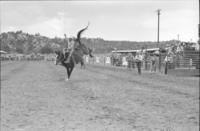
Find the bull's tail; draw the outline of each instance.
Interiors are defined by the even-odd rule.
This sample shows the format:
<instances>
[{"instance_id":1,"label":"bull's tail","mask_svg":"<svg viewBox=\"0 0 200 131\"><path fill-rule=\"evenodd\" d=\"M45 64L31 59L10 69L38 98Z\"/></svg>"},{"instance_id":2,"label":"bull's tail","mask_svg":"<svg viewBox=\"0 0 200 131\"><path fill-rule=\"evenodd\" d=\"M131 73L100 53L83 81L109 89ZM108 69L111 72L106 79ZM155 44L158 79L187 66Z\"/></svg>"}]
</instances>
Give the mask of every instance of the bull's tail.
<instances>
[{"instance_id":1,"label":"bull's tail","mask_svg":"<svg viewBox=\"0 0 200 131\"><path fill-rule=\"evenodd\" d=\"M88 21L88 25L84 28L79 31L77 35L77 40L80 45L81 45L80 38L81 38L81 34L88 28L89 24L89 23Z\"/></svg>"}]
</instances>

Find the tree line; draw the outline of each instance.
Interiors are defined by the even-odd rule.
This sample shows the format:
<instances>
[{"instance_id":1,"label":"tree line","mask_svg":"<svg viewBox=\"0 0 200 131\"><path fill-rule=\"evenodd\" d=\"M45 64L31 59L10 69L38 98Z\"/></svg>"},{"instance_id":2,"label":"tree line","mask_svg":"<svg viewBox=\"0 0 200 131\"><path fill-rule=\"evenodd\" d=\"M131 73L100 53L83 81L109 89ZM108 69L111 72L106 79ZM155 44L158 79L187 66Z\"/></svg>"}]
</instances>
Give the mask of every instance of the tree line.
<instances>
[{"instance_id":1,"label":"tree line","mask_svg":"<svg viewBox=\"0 0 200 131\"><path fill-rule=\"evenodd\" d=\"M0 34L1 50L3 50L9 53L20 53L25 54L36 53L40 53L45 54L52 53L56 50L61 50L66 47L66 40L63 39L65 38L54 37L56 38L49 38L45 36L43 36L38 33L33 35L33 34L26 33L21 31L15 31L17 32L10 31L12 32L4 32ZM87 38L83 37L85 38L81 38L82 43L84 43L84 44L92 49L94 53L108 53L112 51L112 50L116 50L131 49L154 48L158 46L156 42L147 41L143 42L129 41L115 41L105 40L101 38ZM170 44L173 41L164 41L159 43L159 46L164 47Z\"/></svg>"}]
</instances>

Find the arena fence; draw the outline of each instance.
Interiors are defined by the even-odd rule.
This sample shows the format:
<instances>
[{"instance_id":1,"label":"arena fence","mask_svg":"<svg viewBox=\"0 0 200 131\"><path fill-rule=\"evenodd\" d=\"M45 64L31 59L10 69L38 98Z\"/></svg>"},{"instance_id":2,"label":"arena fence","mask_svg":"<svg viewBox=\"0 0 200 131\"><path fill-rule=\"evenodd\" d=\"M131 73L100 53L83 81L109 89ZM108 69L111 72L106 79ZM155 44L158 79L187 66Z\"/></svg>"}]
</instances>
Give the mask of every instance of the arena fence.
<instances>
[{"instance_id":1,"label":"arena fence","mask_svg":"<svg viewBox=\"0 0 200 131\"><path fill-rule=\"evenodd\" d=\"M181 55L177 55L170 58L170 60L168 64L168 69L199 69L199 51L191 51L187 50ZM95 64L111 66L117 66L129 68L130 64L128 60L127 62L127 57L126 55L116 58L112 58L112 56L110 55L95 55L94 59L87 56L85 56L85 62L89 64ZM154 66L152 65L151 54L148 54L148 57L142 61L142 69L148 71L152 71L152 70L156 72L164 72L165 68L165 62L164 60L166 56L166 53L162 53L159 57L159 55L155 56L156 61ZM132 61L134 62L131 62L131 68L136 68L136 62ZM160 56L160 61L162 62L159 62L159 58ZM159 68L160 66L160 70Z\"/></svg>"},{"instance_id":2,"label":"arena fence","mask_svg":"<svg viewBox=\"0 0 200 131\"><path fill-rule=\"evenodd\" d=\"M170 59L170 61L168 65L168 69L183 69L181 68L188 69L199 69L199 55L200 55L199 51L189 50L185 50L182 54L178 54ZM85 62L85 63L92 64L96 64L108 66L118 66L122 67L131 68L136 68L136 64L134 61L130 63L129 62L127 59L127 55L123 55L114 58L111 54L101 55L96 54L93 58L87 57L89 56L84 56ZM40 54L33 55L13 54L6 54L2 55L1 53L1 61L6 60L37 60L54 61L55 59L55 55L53 54L48 54L44 55ZM148 57L144 57L146 58L142 61L142 69L145 70L149 71L153 69L152 68L154 68L154 71L160 71L159 68L160 67L161 67L161 71L163 71L165 67L165 63L164 58L165 60L166 53L162 53L160 57L161 61L161 63L159 63L159 58L158 54L156 57L156 61L154 67L153 67L152 66L151 55L153 54L147 54Z\"/></svg>"},{"instance_id":3,"label":"arena fence","mask_svg":"<svg viewBox=\"0 0 200 131\"><path fill-rule=\"evenodd\" d=\"M1 54L0 59L2 61L40 61L42 60L51 61L55 60L55 55L53 54L31 54L27 55L23 54Z\"/></svg>"},{"instance_id":4,"label":"arena fence","mask_svg":"<svg viewBox=\"0 0 200 131\"><path fill-rule=\"evenodd\" d=\"M199 69L199 61L200 63L199 59L199 55L200 55L199 51L195 51L187 50L188 51L184 51L183 55L176 56L174 59L175 59L173 63L176 69L177 68L194 68Z\"/></svg>"}]
</instances>

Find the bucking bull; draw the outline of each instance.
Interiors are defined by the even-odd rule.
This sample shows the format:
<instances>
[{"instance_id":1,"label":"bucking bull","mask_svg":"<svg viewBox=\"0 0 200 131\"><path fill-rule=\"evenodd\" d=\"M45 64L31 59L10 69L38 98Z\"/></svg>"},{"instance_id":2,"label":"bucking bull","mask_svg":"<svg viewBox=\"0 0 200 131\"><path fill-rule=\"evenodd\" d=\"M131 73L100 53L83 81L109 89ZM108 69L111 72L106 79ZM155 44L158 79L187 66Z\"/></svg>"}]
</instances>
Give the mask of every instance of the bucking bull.
<instances>
[{"instance_id":1,"label":"bucking bull","mask_svg":"<svg viewBox=\"0 0 200 131\"><path fill-rule=\"evenodd\" d=\"M77 37L78 38L74 38L70 40L70 41L74 43L73 49L69 49L69 51L65 52L59 51L55 51L56 57L55 64L58 65L58 64L64 66L66 68L67 72L66 82L70 77L73 70L75 66L75 65L80 63L82 65L80 66L85 66L84 63L84 61L83 56L86 55L90 55L88 56L93 57L92 52L93 51L89 48L85 46L86 45L81 42L81 34L88 28L88 24L87 27L86 27L78 32Z\"/></svg>"}]
</instances>

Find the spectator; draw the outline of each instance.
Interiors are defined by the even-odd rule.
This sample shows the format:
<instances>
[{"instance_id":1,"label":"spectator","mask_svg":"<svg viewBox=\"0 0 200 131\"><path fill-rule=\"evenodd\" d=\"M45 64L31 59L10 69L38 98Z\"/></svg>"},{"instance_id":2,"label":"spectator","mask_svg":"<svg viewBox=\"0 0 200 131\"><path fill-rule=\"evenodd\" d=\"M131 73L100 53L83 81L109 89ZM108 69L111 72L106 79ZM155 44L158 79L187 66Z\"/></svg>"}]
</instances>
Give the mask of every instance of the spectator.
<instances>
[{"instance_id":1,"label":"spectator","mask_svg":"<svg viewBox=\"0 0 200 131\"><path fill-rule=\"evenodd\" d=\"M135 61L135 57L136 56L132 55L132 68L135 68L135 63L136 59Z\"/></svg>"},{"instance_id":2,"label":"spectator","mask_svg":"<svg viewBox=\"0 0 200 131\"><path fill-rule=\"evenodd\" d=\"M151 72L156 72L156 55L154 53L151 58Z\"/></svg>"},{"instance_id":3,"label":"spectator","mask_svg":"<svg viewBox=\"0 0 200 131\"><path fill-rule=\"evenodd\" d=\"M111 54L111 65L114 66L114 54Z\"/></svg>"},{"instance_id":4,"label":"spectator","mask_svg":"<svg viewBox=\"0 0 200 131\"><path fill-rule=\"evenodd\" d=\"M136 53L136 57L135 57L138 70L138 73L140 76L141 72L141 66L143 58L142 54L138 52Z\"/></svg>"},{"instance_id":5,"label":"spectator","mask_svg":"<svg viewBox=\"0 0 200 131\"><path fill-rule=\"evenodd\" d=\"M130 69L131 71L132 67L133 58L131 53L129 53L127 57L128 67L129 71Z\"/></svg>"},{"instance_id":6,"label":"spectator","mask_svg":"<svg viewBox=\"0 0 200 131\"><path fill-rule=\"evenodd\" d=\"M164 60L165 62L165 74L167 74L168 70L168 64L170 60L169 58L169 54L167 54Z\"/></svg>"}]
</instances>

